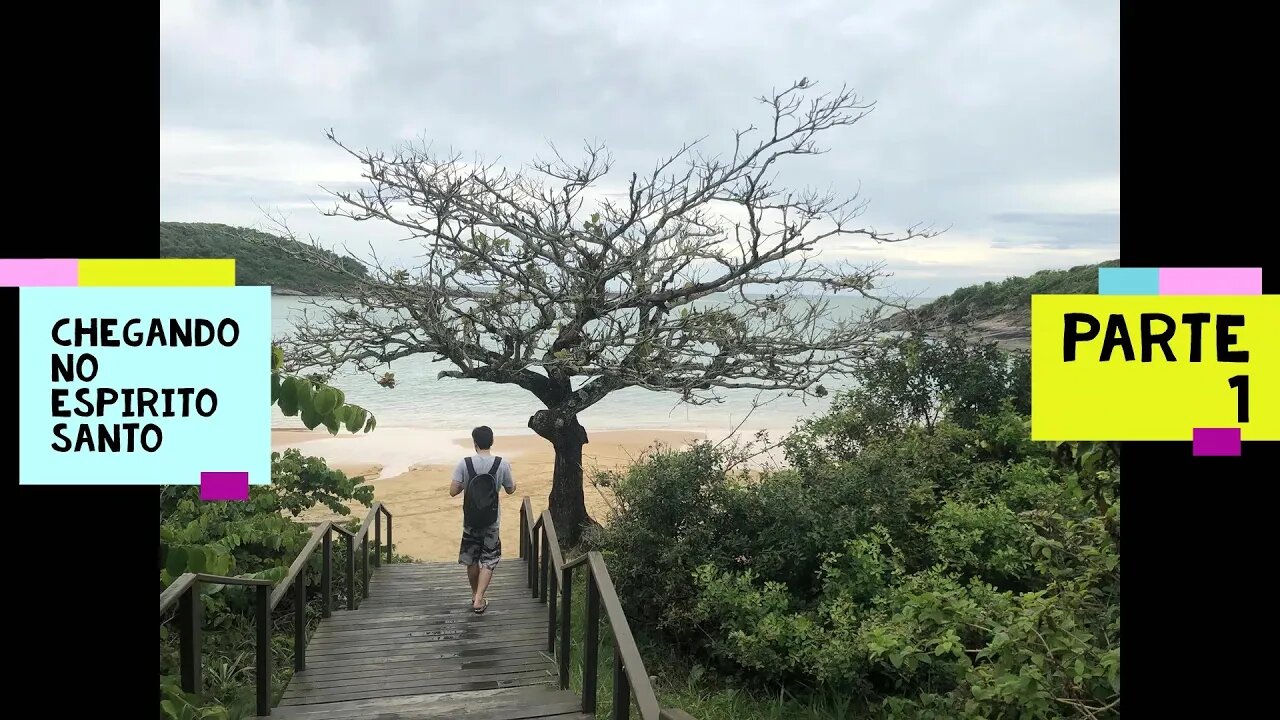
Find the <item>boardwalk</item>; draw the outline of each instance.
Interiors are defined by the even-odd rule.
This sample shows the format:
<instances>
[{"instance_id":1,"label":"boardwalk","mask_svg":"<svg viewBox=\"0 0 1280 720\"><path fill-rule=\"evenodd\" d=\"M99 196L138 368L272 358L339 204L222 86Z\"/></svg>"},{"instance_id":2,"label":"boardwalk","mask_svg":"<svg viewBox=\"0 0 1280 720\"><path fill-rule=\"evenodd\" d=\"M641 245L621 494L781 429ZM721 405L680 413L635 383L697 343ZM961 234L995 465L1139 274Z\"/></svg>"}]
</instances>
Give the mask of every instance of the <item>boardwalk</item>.
<instances>
[{"instance_id":1,"label":"boardwalk","mask_svg":"<svg viewBox=\"0 0 1280 720\"><path fill-rule=\"evenodd\" d=\"M392 564L377 569L371 580L369 597L354 611L337 611L323 621L307 645L307 670L296 674L271 716L315 720L414 720L430 718L508 720L585 718L578 695L557 689L554 664L547 654L547 607L530 596L524 563L514 558L499 567L489 591L490 607L484 615L472 614L464 568L456 564Z\"/></svg>"},{"instance_id":2,"label":"boardwalk","mask_svg":"<svg viewBox=\"0 0 1280 720\"><path fill-rule=\"evenodd\" d=\"M382 555L391 560L393 514L375 501L357 532L328 521L319 523L278 584L263 578L183 573L159 593L160 623L172 622L179 635L180 686L185 693L198 695L202 687L200 588L206 585L241 586L253 592L255 613L255 715L308 720L515 720L593 718L597 703L599 660L604 628L612 642L611 719L629 720L633 708L642 720L695 720L682 710L661 707L601 553L592 551L567 561L562 554L549 509L535 516L528 496L521 500L519 553L500 567L489 589L489 611L477 617L471 610L465 571L457 564L381 564ZM294 676L274 709L272 680L272 612L292 596ZM323 619L308 643L306 636L310 591L309 560L320 554L319 584ZM334 541L346 542L346 568L341 573L348 610L331 612L335 591ZM581 658L570 650L576 606L583 608ZM574 604L574 577L586 577L582 604ZM578 660L582 696L567 690ZM372 582L357 585L359 576Z\"/></svg>"}]
</instances>

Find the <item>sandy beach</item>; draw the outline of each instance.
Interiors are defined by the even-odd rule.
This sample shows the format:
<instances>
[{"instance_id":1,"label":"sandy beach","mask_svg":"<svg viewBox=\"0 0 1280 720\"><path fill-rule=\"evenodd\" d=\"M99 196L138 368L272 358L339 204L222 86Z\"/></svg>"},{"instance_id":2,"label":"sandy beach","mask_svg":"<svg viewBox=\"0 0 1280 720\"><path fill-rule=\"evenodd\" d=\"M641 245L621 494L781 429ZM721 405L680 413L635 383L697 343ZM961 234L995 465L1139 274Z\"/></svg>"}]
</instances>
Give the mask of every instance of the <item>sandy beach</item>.
<instances>
[{"instance_id":1,"label":"sandy beach","mask_svg":"<svg viewBox=\"0 0 1280 720\"><path fill-rule=\"evenodd\" d=\"M429 561L457 561L461 529L461 497L448 496L449 480L457 462L472 451L467 430L455 432L381 427L367 435L342 434L336 437L322 431L272 429L272 451L295 447L305 455L322 456L332 466L352 476L362 476L375 487L375 495L394 515L394 540L398 553ZM516 494L501 496L502 550L506 559L517 557L520 501L527 494L536 510L546 507L555 455L549 443L535 434L521 435L498 435L492 453L510 461L517 485ZM584 466L588 480L593 469L611 469L625 466L657 444L675 448L706 437L701 433L677 431L620 430L589 433L590 441L584 448ZM585 483L584 492L588 510L599 522L607 520L609 504L602 490ZM334 518L325 507L304 515L302 520L315 521ZM353 505L353 515L362 518L367 508Z\"/></svg>"}]
</instances>

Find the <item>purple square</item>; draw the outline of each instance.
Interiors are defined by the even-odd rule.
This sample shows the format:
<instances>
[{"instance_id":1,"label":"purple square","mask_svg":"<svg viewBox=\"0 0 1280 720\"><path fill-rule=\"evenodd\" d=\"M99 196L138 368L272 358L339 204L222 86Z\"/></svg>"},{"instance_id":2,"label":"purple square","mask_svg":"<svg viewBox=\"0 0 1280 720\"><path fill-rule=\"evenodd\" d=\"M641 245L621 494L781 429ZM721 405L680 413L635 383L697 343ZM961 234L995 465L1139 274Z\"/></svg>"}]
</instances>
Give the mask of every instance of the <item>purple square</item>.
<instances>
[{"instance_id":1,"label":"purple square","mask_svg":"<svg viewBox=\"0 0 1280 720\"><path fill-rule=\"evenodd\" d=\"M1241 428L1194 428L1193 433L1193 456L1228 456L1237 457L1241 455Z\"/></svg>"},{"instance_id":2,"label":"purple square","mask_svg":"<svg viewBox=\"0 0 1280 720\"><path fill-rule=\"evenodd\" d=\"M202 472L200 485L201 489L201 501L246 501L249 496L249 474L245 472Z\"/></svg>"}]
</instances>

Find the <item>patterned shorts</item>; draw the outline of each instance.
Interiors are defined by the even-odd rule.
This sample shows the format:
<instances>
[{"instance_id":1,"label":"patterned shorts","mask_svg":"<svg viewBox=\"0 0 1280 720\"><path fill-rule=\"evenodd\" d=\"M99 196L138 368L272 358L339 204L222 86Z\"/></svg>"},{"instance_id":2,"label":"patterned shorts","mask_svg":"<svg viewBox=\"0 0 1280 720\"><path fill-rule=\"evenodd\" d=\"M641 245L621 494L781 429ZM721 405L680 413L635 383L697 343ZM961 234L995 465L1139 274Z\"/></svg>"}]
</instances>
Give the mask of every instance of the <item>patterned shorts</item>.
<instances>
[{"instance_id":1,"label":"patterned shorts","mask_svg":"<svg viewBox=\"0 0 1280 720\"><path fill-rule=\"evenodd\" d=\"M495 568L501 557L501 544L499 527L495 525L479 531L474 531L468 528L464 528L460 547L459 564L471 566L478 564L482 567L489 569Z\"/></svg>"}]
</instances>

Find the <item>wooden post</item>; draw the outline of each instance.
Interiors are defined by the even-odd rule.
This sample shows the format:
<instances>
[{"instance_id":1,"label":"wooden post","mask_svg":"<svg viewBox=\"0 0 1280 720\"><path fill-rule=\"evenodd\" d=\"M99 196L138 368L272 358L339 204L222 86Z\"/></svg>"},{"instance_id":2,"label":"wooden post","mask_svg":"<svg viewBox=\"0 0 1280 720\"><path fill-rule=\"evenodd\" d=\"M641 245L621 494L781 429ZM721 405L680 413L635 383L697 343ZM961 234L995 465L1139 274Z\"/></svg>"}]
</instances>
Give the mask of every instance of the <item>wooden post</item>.
<instances>
[{"instance_id":1,"label":"wooden post","mask_svg":"<svg viewBox=\"0 0 1280 720\"><path fill-rule=\"evenodd\" d=\"M203 689L201 655L202 606L200 594L200 583L195 581L179 599L177 615L180 647L181 686L184 692L200 695Z\"/></svg>"},{"instance_id":2,"label":"wooden post","mask_svg":"<svg viewBox=\"0 0 1280 720\"><path fill-rule=\"evenodd\" d=\"M536 541L537 531L535 528L534 542L530 542L530 560L528 564L529 584L533 598L537 598L539 593L538 582L539 552L539 546Z\"/></svg>"},{"instance_id":3,"label":"wooden post","mask_svg":"<svg viewBox=\"0 0 1280 720\"><path fill-rule=\"evenodd\" d=\"M572 568L565 568L560 580L561 588L560 613L560 651L557 657L558 663L560 689L564 690L569 688L570 678L569 671L570 665L571 645L572 579Z\"/></svg>"},{"instance_id":4,"label":"wooden post","mask_svg":"<svg viewBox=\"0 0 1280 720\"><path fill-rule=\"evenodd\" d=\"M540 553L540 570L538 599L545 603L547 600L547 587L551 572L549 537L544 523L542 530L542 537Z\"/></svg>"},{"instance_id":5,"label":"wooden post","mask_svg":"<svg viewBox=\"0 0 1280 720\"><path fill-rule=\"evenodd\" d=\"M355 587L355 569L354 536L346 536L347 554L347 610L351 611L356 609Z\"/></svg>"},{"instance_id":6,"label":"wooden post","mask_svg":"<svg viewBox=\"0 0 1280 720\"><path fill-rule=\"evenodd\" d=\"M374 523L375 537L373 563L375 567L380 567L381 563L381 511L380 509L374 513Z\"/></svg>"},{"instance_id":7,"label":"wooden post","mask_svg":"<svg viewBox=\"0 0 1280 720\"><path fill-rule=\"evenodd\" d=\"M322 604L322 618L327 618L331 616L332 608L332 529L326 531L322 541L322 558L321 581L323 599Z\"/></svg>"},{"instance_id":8,"label":"wooden post","mask_svg":"<svg viewBox=\"0 0 1280 720\"><path fill-rule=\"evenodd\" d=\"M259 584L256 588L256 657L255 677L256 683L256 708L258 717L270 715L271 707L271 651L269 597L270 586Z\"/></svg>"},{"instance_id":9,"label":"wooden post","mask_svg":"<svg viewBox=\"0 0 1280 720\"><path fill-rule=\"evenodd\" d=\"M547 646L547 651L554 656L555 649L557 614L557 589L558 579L553 572L550 577L550 590L548 594Z\"/></svg>"},{"instance_id":10,"label":"wooden post","mask_svg":"<svg viewBox=\"0 0 1280 720\"><path fill-rule=\"evenodd\" d=\"M621 652L615 638L613 657L613 703L612 716L614 720L628 720L630 711L630 689Z\"/></svg>"},{"instance_id":11,"label":"wooden post","mask_svg":"<svg viewBox=\"0 0 1280 720\"><path fill-rule=\"evenodd\" d=\"M294 639L295 643L294 650L294 672L300 672L305 670L306 666L305 654L307 621L306 617L307 595L306 572L305 568L294 578Z\"/></svg>"},{"instance_id":12,"label":"wooden post","mask_svg":"<svg viewBox=\"0 0 1280 720\"><path fill-rule=\"evenodd\" d=\"M520 533L518 547L519 558L523 560L527 558L527 546L528 522L522 507L520 514Z\"/></svg>"},{"instance_id":13,"label":"wooden post","mask_svg":"<svg viewBox=\"0 0 1280 720\"><path fill-rule=\"evenodd\" d=\"M598 641L600 618L600 600L599 591L595 583L594 573L588 570L587 591L587 609L584 648L582 706L583 712L594 714L596 710L596 701L598 666Z\"/></svg>"},{"instance_id":14,"label":"wooden post","mask_svg":"<svg viewBox=\"0 0 1280 720\"><path fill-rule=\"evenodd\" d=\"M360 596L361 601L369 596L369 563L368 534L367 529L362 537L361 542L362 587Z\"/></svg>"},{"instance_id":15,"label":"wooden post","mask_svg":"<svg viewBox=\"0 0 1280 720\"><path fill-rule=\"evenodd\" d=\"M387 533L386 556L386 561L389 565L392 561L393 553L393 543L392 534L393 518L389 512L387 515Z\"/></svg>"}]
</instances>

